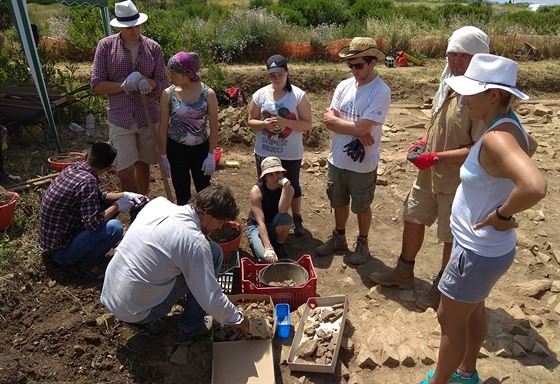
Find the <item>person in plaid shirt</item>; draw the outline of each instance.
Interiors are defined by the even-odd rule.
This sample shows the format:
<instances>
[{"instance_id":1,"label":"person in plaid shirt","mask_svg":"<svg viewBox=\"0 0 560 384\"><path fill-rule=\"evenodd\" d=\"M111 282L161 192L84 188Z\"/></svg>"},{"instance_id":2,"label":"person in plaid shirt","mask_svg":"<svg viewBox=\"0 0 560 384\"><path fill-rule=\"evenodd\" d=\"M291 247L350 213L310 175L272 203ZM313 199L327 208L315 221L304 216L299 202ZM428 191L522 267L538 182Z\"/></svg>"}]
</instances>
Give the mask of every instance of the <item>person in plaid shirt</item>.
<instances>
[{"instance_id":1,"label":"person in plaid shirt","mask_svg":"<svg viewBox=\"0 0 560 384\"><path fill-rule=\"evenodd\" d=\"M65 168L50 185L42 197L39 215L39 244L44 253L51 256L56 263L62 266L72 266L73 271L85 278L99 278L103 273L97 265L111 248L123 238L123 227L120 221L113 218L120 212L124 212L147 201L145 196L129 192L101 192L99 188L99 176L110 170L117 153L116 149L107 143L98 142L93 144L84 161L78 162Z\"/></svg>"},{"instance_id":2,"label":"person in plaid shirt","mask_svg":"<svg viewBox=\"0 0 560 384\"><path fill-rule=\"evenodd\" d=\"M141 94L145 95L153 122L157 127L159 120L159 107L157 99L166 87L168 83L162 50L158 43L141 35L141 26L149 16L138 12L132 0L115 3L115 18L109 23L114 27L121 28L120 32L104 38L98 43L94 58L90 83L93 93L108 95L109 141L117 150L116 166L122 190L137 192L145 195L149 192L150 172L150 164L155 164L159 158L154 145L155 137L148 125L147 117L142 104Z\"/></svg>"}]
</instances>

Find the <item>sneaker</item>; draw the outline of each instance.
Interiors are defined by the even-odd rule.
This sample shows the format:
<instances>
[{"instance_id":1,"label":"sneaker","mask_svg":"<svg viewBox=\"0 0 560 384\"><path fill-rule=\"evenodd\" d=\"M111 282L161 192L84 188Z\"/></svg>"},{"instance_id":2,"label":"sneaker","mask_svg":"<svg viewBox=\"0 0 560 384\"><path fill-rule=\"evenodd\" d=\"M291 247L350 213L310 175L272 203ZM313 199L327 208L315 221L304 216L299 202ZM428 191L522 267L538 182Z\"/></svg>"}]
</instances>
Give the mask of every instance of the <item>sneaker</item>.
<instances>
[{"instance_id":1,"label":"sneaker","mask_svg":"<svg viewBox=\"0 0 560 384\"><path fill-rule=\"evenodd\" d=\"M302 236L305 234L305 230L302 223L303 221L301 215L299 215L293 217L294 227L294 235L297 236Z\"/></svg>"},{"instance_id":2,"label":"sneaker","mask_svg":"<svg viewBox=\"0 0 560 384\"><path fill-rule=\"evenodd\" d=\"M323 245L318 246L316 249L316 254L319 256L325 256L331 253L338 251L344 251L348 250L347 241L345 235L339 235L336 229Z\"/></svg>"},{"instance_id":3,"label":"sneaker","mask_svg":"<svg viewBox=\"0 0 560 384\"><path fill-rule=\"evenodd\" d=\"M187 333L179 328L175 336L174 343L177 345L190 345L200 340L207 338L211 335L212 323L212 317L208 316L205 316L202 324L196 329Z\"/></svg>"},{"instance_id":4,"label":"sneaker","mask_svg":"<svg viewBox=\"0 0 560 384\"><path fill-rule=\"evenodd\" d=\"M368 245L367 239L361 239L358 236L355 246L355 250L348 258L349 263L357 265L364 264L367 260L370 255Z\"/></svg>"},{"instance_id":5,"label":"sneaker","mask_svg":"<svg viewBox=\"0 0 560 384\"><path fill-rule=\"evenodd\" d=\"M166 323L160 319L156 319L149 323L144 324L123 322L123 324L129 328L136 330L137 332L146 334L150 336L157 336L161 334L168 328Z\"/></svg>"},{"instance_id":6,"label":"sneaker","mask_svg":"<svg viewBox=\"0 0 560 384\"><path fill-rule=\"evenodd\" d=\"M436 310L438 309L441 294L438 288L439 283L443 272L441 270L434 280L430 291L426 294L420 296L416 299L415 303L418 308L425 310L430 307Z\"/></svg>"},{"instance_id":7,"label":"sneaker","mask_svg":"<svg viewBox=\"0 0 560 384\"><path fill-rule=\"evenodd\" d=\"M463 384L483 384L483 382L479 377L477 371L475 371L470 378L466 378L460 375L456 372L454 373L452 377L448 382L448 383ZM426 376L428 380L424 380L427 384L429 380L435 373L435 370L430 370Z\"/></svg>"}]
</instances>

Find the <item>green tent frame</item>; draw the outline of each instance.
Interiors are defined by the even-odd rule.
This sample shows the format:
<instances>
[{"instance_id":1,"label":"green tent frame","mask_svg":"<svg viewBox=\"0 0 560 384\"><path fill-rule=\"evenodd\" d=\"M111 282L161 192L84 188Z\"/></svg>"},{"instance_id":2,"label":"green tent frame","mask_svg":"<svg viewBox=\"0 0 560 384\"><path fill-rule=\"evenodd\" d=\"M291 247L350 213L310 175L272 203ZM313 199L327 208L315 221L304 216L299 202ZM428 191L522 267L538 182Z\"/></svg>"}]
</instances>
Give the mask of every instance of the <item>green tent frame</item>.
<instances>
[{"instance_id":1,"label":"green tent frame","mask_svg":"<svg viewBox=\"0 0 560 384\"><path fill-rule=\"evenodd\" d=\"M7 1L18 33L32 74L33 80L37 89L50 129L53 138L54 138L57 150L61 152L61 147L57 131L53 113L49 100L46 85L40 63L36 46L34 42L31 26L27 9L27 3L33 3L35 2L43 4L52 3L59 3L67 5L86 5L99 7L103 23L104 34L107 36L111 34L111 28L109 23L108 0L1 0Z\"/></svg>"}]
</instances>

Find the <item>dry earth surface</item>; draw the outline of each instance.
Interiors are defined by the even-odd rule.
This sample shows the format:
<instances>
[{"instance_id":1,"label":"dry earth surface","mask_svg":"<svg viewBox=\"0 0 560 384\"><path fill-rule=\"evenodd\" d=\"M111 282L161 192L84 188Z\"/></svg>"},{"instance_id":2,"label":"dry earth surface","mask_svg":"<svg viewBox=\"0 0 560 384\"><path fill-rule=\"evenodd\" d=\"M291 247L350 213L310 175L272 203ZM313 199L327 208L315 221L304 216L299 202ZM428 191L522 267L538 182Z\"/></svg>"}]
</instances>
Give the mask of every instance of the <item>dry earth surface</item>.
<instances>
[{"instance_id":1,"label":"dry earth surface","mask_svg":"<svg viewBox=\"0 0 560 384\"><path fill-rule=\"evenodd\" d=\"M422 136L427 117L425 103L434 94L443 63L435 61L430 68L380 69L381 76L388 79L395 96L384 127L378 183L373 204L373 220L368 241L372 258L358 267L345 263L343 254L318 258L313 250L324 241L333 229L333 217L325 193L328 134L321 126L320 116L330 101L332 86L347 74L342 65L294 66L294 83L315 84L310 95L314 110L314 130L305 137L306 149L302 173L304 225L308 231L302 239L289 235L287 242L292 259L296 260L305 253L311 255L318 278L317 296L347 295L350 303L343 347L334 374L291 372L285 362L291 339L273 341L276 383L418 383L435 364L441 334L434 310L422 312L415 307L414 297L428 290L439 265L442 245L435 236L435 227L427 230L424 245L417 259L414 292L374 286L369 277L372 272L385 270L394 265L400 250L402 227L402 203L416 175L416 168L406 162L404 153L409 144ZM211 343L202 341L178 352L172 342L180 306L164 319L170 329L160 337L152 338L125 327L109 315L99 301L101 283L83 282L41 258L35 246L36 231L31 229L23 233L7 230L23 256L16 268L0 276L0 383L93 383L211 383ZM518 251L514 264L496 286L487 301L489 324L488 337L478 363L479 372L485 383L558 383L560 343L560 208L560 167L558 160L560 121L559 62L522 63L523 89L536 98L520 105L521 121L541 145L533 158L549 182L548 196L534 208L518 215ZM249 204L248 193L256 178L251 136L245 128L245 111L230 109L221 111L221 146L225 148L221 161L237 160L240 168L218 168L212 182L228 185L234 192L241 209L240 222L245 225ZM40 138L14 143L8 151L9 169L28 178L49 174L46 157L54 152L53 145L45 145ZM250 92L263 85L263 68L234 68L232 78ZM18 204L18 213L34 223L40 189L28 190ZM66 128L61 128L63 147L75 150L86 149L92 140L70 134ZM164 194L159 168L153 167L152 197ZM356 218L351 216L347 229L349 242L353 243L357 230ZM108 189L117 189L116 176L112 174L101 178ZM248 256L248 242L244 236L240 245L243 255ZM94 139L105 139L106 129L97 129Z\"/></svg>"}]
</instances>

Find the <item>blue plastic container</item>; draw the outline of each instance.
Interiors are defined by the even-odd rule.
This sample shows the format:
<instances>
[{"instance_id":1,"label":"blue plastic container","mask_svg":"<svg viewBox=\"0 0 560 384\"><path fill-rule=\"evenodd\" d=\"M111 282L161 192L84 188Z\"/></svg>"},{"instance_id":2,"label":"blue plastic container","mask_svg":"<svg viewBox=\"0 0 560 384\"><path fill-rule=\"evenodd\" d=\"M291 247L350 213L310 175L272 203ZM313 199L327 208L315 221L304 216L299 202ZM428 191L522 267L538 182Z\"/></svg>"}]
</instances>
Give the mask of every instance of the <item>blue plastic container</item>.
<instances>
[{"instance_id":1,"label":"blue plastic container","mask_svg":"<svg viewBox=\"0 0 560 384\"><path fill-rule=\"evenodd\" d=\"M275 305L276 315L277 334L280 339L284 339L288 338L290 334L291 322L291 315L290 308L289 304L285 303L280 303Z\"/></svg>"}]
</instances>

